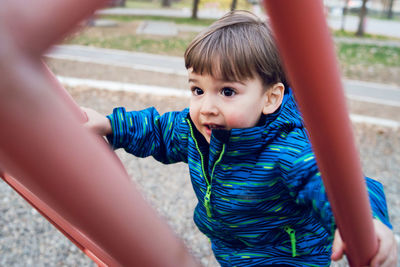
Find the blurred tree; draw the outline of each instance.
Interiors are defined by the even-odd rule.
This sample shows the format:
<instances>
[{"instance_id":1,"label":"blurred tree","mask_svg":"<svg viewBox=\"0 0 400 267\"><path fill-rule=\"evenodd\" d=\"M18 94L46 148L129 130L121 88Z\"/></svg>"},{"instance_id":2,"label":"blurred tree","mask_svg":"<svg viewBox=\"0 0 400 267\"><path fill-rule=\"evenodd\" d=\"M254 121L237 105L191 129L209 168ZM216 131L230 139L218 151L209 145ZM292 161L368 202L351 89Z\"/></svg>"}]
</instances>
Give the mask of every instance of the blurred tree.
<instances>
[{"instance_id":1,"label":"blurred tree","mask_svg":"<svg viewBox=\"0 0 400 267\"><path fill-rule=\"evenodd\" d=\"M193 0L192 15L192 19L197 19L198 8L200 0Z\"/></svg>"},{"instance_id":2,"label":"blurred tree","mask_svg":"<svg viewBox=\"0 0 400 267\"><path fill-rule=\"evenodd\" d=\"M387 17L388 19L392 19L393 17L393 10L394 0L390 0L388 4L387 13Z\"/></svg>"},{"instance_id":3,"label":"blurred tree","mask_svg":"<svg viewBox=\"0 0 400 267\"><path fill-rule=\"evenodd\" d=\"M361 8L359 12L359 23L358 28L356 32L356 36L362 37L364 35L365 29L365 24L367 13L367 7L366 5L368 0L363 0Z\"/></svg>"},{"instance_id":4,"label":"blurred tree","mask_svg":"<svg viewBox=\"0 0 400 267\"><path fill-rule=\"evenodd\" d=\"M231 10L232 11L236 9L237 5L237 0L232 0L231 5L230 11Z\"/></svg>"},{"instance_id":5,"label":"blurred tree","mask_svg":"<svg viewBox=\"0 0 400 267\"><path fill-rule=\"evenodd\" d=\"M170 7L171 5L171 0L162 0L162 7Z\"/></svg>"},{"instance_id":6,"label":"blurred tree","mask_svg":"<svg viewBox=\"0 0 400 267\"><path fill-rule=\"evenodd\" d=\"M126 0L109 0L109 6L113 7L118 6L125 6L126 2Z\"/></svg>"},{"instance_id":7,"label":"blurred tree","mask_svg":"<svg viewBox=\"0 0 400 267\"><path fill-rule=\"evenodd\" d=\"M349 4L350 0L343 0L345 1L342 13L341 30L344 31L345 31L345 25L346 17L348 13L349 9Z\"/></svg>"}]
</instances>

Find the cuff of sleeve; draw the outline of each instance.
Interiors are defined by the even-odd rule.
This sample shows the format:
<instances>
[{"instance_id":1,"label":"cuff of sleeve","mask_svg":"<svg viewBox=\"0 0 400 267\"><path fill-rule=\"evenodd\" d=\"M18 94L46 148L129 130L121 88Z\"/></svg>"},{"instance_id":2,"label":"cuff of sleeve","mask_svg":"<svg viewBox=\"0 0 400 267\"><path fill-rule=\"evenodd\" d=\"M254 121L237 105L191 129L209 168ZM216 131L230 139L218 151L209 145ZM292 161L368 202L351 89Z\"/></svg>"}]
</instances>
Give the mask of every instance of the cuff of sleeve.
<instances>
[{"instance_id":1,"label":"cuff of sleeve","mask_svg":"<svg viewBox=\"0 0 400 267\"><path fill-rule=\"evenodd\" d=\"M372 211L372 215L374 219L376 219L380 221L384 224L391 229L393 229L389 219L387 204L384 192L383 185L375 180L372 179L367 177L366 179L369 196L370 203Z\"/></svg>"},{"instance_id":2,"label":"cuff of sleeve","mask_svg":"<svg viewBox=\"0 0 400 267\"><path fill-rule=\"evenodd\" d=\"M125 145L123 143L123 139L124 133L125 135L127 131L126 126L124 122L124 118L126 117L126 112L124 108L115 108L112 114L108 115L107 117L110 121L112 129L112 134L106 136L107 140L111 146L115 149L121 148Z\"/></svg>"}]
</instances>

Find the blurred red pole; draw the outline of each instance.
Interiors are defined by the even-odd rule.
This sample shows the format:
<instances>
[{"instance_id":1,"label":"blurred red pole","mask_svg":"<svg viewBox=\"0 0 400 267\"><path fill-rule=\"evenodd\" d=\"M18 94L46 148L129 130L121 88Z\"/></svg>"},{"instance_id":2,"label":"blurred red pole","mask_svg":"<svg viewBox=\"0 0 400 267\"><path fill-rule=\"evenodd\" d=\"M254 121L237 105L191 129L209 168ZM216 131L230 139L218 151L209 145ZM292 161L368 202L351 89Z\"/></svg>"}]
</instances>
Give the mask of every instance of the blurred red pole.
<instances>
[{"instance_id":1,"label":"blurred red pole","mask_svg":"<svg viewBox=\"0 0 400 267\"><path fill-rule=\"evenodd\" d=\"M74 113L79 120L84 123L88 120L87 115L83 112L81 110L79 106L73 99L71 96L60 83L57 79L56 77L45 63L43 63L43 70L52 85L51 86L63 99L64 103L66 103L69 107L70 111Z\"/></svg>"},{"instance_id":2,"label":"blurred red pole","mask_svg":"<svg viewBox=\"0 0 400 267\"><path fill-rule=\"evenodd\" d=\"M377 250L377 239L374 231L369 201L356 147L354 143L354 139L338 68L333 44L324 14L322 0L304 0L300 1L286 0L264 0L264 5L272 25L286 70L305 121L321 173L336 221L347 248L346 253L352 266L358 266L367 265Z\"/></svg>"},{"instance_id":3,"label":"blurred red pole","mask_svg":"<svg viewBox=\"0 0 400 267\"><path fill-rule=\"evenodd\" d=\"M18 180L6 174L0 172L0 177L33 207L44 217L51 223L63 234L76 246L80 249L89 257L99 266L104 266L104 262L107 262L109 266L114 266L118 265L117 261L112 258L109 254L97 246L94 242L79 231L75 227L56 212L52 209L38 197L34 195L31 191L18 182Z\"/></svg>"},{"instance_id":4,"label":"blurred red pole","mask_svg":"<svg viewBox=\"0 0 400 267\"><path fill-rule=\"evenodd\" d=\"M40 56L48 48L52 45L62 40L67 34L72 32L76 28L78 24L92 15L95 10L106 5L108 0L87 0L83 1L77 0L59 0L55 1L43 0L32 0L28 2L25 0L4 0L0 2L0 23L6 26L6 27L12 35L16 46L20 48L21 53L25 53L32 56Z\"/></svg>"},{"instance_id":5,"label":"blurred red pole","mask_svg":"<svg viewBox=\"0 0 400 267\"><path fill-rule=\"evenodd\" d=\"M34 205L39 205L40 211L47 211L46 217L60 221L68 224L62 231L69 231L67 235L73 242L80 238L77 245L93 258L112 266L193 266L198 265L187 252L183 244L143 199L112 152L101 139L83 128L81 124L82 117L78 110L74 111L76 104L67 101L65 95L54 89L58 86L52 79L40 60L41 53L62 36L85 15L93 11L97 4L103 2L91 0L83 2L78 0L66 0L62 1L42 0L30 1L29 5L19 0L0 2L0 31L2 35L0 42L0 120L0 166L5 179ZM14 176L15 180L3 172Z\"/></svg>"}]
</instances>

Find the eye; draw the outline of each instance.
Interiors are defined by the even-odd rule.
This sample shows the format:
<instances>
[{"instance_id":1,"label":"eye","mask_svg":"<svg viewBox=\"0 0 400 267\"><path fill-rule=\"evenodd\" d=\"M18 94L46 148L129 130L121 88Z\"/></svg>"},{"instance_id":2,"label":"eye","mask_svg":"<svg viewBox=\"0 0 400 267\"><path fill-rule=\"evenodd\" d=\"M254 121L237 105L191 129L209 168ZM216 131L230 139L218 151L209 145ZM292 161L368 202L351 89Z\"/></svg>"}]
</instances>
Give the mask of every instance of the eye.
<instances>
[{"instance_id":1,"label":"eye","mask_svg":"<svg viewBox=\"0 0 400 267\"><path fill-rule=\"evenodd\" d=\"M235 89L233 89L229 87L224 87L223 89L222 87L221 94L224 96L231 97L229 96L234 96L236 94L234 90Z\"/></svg>"},{"instance_id":2,"label":"eye","mask_svg":"<svg viewBox=\"0 0 400 267\"><path fill-rule=\"evenodd\" d=\"M194 96L195 94L195 96L202 95L204 93L202 89L197 87L193 87L192 89L191 87L191 90Z\"/></svg>"}]
</instances>

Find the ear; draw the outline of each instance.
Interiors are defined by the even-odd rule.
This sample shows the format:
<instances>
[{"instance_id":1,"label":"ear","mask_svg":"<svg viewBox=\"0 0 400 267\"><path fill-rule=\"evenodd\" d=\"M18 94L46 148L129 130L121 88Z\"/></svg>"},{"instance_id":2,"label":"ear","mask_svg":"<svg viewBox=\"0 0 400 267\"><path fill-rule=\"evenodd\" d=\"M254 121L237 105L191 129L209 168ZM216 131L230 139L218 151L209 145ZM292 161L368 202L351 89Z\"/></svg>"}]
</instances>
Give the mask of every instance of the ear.
<instances>
[{"instance_id":1,"label":"ear","mask_svg":"<svg viewBox=\"0 0 400 267\"><path fill-rule=\"evenodd\" d=\"M265 104L263 110L263 114L266 115L274 113L280 106L282 103L284 94L285 86L281 83L276 83L266 90L265 95L266 93Z\"/></svg>"}]
</instances>

